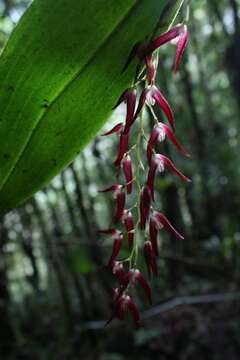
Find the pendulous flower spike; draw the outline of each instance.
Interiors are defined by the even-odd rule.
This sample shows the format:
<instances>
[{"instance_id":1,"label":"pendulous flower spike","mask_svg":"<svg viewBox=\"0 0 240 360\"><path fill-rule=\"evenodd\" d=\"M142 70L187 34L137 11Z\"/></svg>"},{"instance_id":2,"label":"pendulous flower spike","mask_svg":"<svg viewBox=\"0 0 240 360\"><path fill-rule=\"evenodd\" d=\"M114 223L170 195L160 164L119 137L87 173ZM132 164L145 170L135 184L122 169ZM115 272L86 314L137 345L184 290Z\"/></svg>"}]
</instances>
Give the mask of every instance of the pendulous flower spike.
<instances>
[{"instance_id":1,"label":"pendulous flower spike","mask_svg":"<svg viewBox=\"0 0 240 360\"><path fill-rule=\"evenodd\" d=\"M110 323L114 317L124 320L127 314L131 314L136 327L138 327L140 321L139 312L131 297L128 293L137 282L142 287L149 302L152 303L152 295L150 286L140 271L136 268L138 255L138 241L134 238L138 225L145 238L143 251L149 277L158 275L157 261L158 251L158 230L164 229L177 238L183 239L182 235L176 230L164 214L153 209L154 193L154 183L157 172L162 172L167 168L183 180L188 182L192 181L180 172L172 161L166 156L155 152L155 147L158 141L164 141L166 137L184 156L190 156L180 144L175 135L175 120L173 112L168 102L156 84L157 71L159 64L159 54L153 52L166 43L171 42L177 45L175 61L173 69L176 73L189 37L186 25L182 24L173 27L153 40L146 38L144 42L135 44L124 66L123 72L135 57L139 59L131 88L126 89L121 95L114 108L123 102L126 104L126 115L124 123L120 122L102 136L114 134L119 135L119 146L115 165L119 168L117 172L117 179L124 175L124 185L116 183L99 192L111 192L113 197L116 201L116 207L112 223L121 223L125 229L124 235L119 229L111 228L99 231L99 233L111 236L113 243L113 247L108 266L119 283L113 294L113 312L106 325ZM146 138L144 126L144 122L139 119L139 130L136 143L129 148L129 141L132 125L147 105L156 123L147 142L147 160L149 169L146 180L143 175L145 163L142 158L142 143ZM121 261L117 259L122 246L123 239L126 234L131 255ZM169 126L158 120L153 109L154 105L162 110L170 125ZM135 181L137 186L136 192L138 197L132 204L132 195L128 202L130 206L129 210L125 210L126 196L132 194ZM138 84L143 81L147 85L142 89L137 105L137 97ZM133 178L133 160L137 170ZM144 65L144 70L140 68ZM186 14L185 19L189 18Z\"/></svg>"}]
</instances>

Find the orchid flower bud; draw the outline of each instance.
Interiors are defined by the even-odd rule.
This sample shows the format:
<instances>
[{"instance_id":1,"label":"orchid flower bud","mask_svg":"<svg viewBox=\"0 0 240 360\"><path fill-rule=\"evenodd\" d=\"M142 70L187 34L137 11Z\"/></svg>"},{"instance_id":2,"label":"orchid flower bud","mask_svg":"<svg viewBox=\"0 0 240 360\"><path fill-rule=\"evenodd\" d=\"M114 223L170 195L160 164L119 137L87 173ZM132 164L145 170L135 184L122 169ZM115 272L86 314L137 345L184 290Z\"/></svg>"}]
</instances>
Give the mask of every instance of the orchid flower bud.
<instances>
[{"instance_id":1,"label":"orchid flower bud","mask_svg":"<svg viewBox=\"0 0 240 360\"><path fill-rule=\"evenodd\" d=\"M149 187L147 186L146 186L142 189L140 197L140 227L142 230L145 229L146 222L148 219L150 210L151 200L151 192Z\"/></svg>"},{"instance_id":2,"label":"orchid flower bud","mask_svg":"<svg viewBox=\"0 0 240 360\"><path fill-rule=\"evenodd\" d=\"M131 194L132 190L133 174L133 169L131 157L128 154L122 161L122 166L124 174L126 181L127 193L130 194Z\"/></svg>"},{"instance_id":3,"label":"orchid flower bud","mask_svg":"<svg viewBox=\"0 0 240 360\"><path fill-rule=\"evenodd\" d=\"M144 256L147 267L149 278L153 275L157 276L158 274L156 259L152 246L151 242L150 241L146 241L144 244Z\"/></svg>"},{"instance_id":4,"label":"orchid flower bud","mask_svg":"<svg viewBox=\"0 0 240 360\"><path fill-rule=\"evenodd\" d=\"M129 249L131 249L133 248L134 238L134 225L133 216L131 212L129 211L125 211L125 212L122 219L126 229L127 230L128 242Z\"/></svg>"}]
</instances>

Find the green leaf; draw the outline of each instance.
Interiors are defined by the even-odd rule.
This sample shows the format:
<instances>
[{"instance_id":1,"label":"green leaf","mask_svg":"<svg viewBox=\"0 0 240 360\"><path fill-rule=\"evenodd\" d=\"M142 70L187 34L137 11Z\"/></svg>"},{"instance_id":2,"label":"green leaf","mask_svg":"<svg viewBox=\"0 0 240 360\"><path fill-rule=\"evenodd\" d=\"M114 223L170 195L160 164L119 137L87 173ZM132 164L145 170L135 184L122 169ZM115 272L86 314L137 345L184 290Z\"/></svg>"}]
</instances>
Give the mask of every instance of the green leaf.
<instances>
[{"instance_id":1,"label":"green leaf","mask_svg":"<svg viewBox=\"0 0 240 360\"><path fill-rule=\"evenodd\" d=\"M116 100L122 91L129 85L134 72L134 65L122 76L121 70L132 47L135 43L151 33L158 21L163 8L167 4L168 23L170 23L176 13L179 1L152 0L35 0L22 18L12 35L0 59L0 201L0 213L2 214L15 207L45 185L68 164L71 162L96 133L107 119Z\"/></svg>"},{"instance_id":2,"label":"green leaf","mask_svg":"<svg viewBox=\"0 0 240 360\"><path fill-rule=\"evenodd\" d=\"M70 257L70 265L73 271L78 273L85 274L89 273L89 272L94 270L94 265L88 257L86 253L82 250L78 249L73 249L75 250L71 252Z\"/></svg>"}]
</instances>

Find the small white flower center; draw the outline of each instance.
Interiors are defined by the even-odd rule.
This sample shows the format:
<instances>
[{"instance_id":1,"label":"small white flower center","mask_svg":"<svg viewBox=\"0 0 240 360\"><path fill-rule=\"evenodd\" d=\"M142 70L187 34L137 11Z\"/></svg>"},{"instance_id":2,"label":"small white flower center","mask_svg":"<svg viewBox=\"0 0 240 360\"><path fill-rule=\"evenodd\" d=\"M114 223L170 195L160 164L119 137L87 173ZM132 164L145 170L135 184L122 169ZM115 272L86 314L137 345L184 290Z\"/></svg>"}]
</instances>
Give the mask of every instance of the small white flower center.
<instances>
[{"instance_id":1,"label":"small white flower center","mask_svg":"<svg viewBox=\"0 0 240 360\"><path fill-rule=\"evenodd\" d=\"M156 102L152 95L154 91L154 87L152 86L148 88L150 89L149 90L146 95L146 104L151 107L152 106L154 106Z\"/></svg>"},{"instance_id":2,"label":"small white flower center","mask_svg":"<svg viewBox=\"0 0 240 360\"><path fill-rule=\"evenodd\" d=\"M161 142L165 140L166 136L165 132L162 126L159 124L157 127L158 136L158 140Z\"/></svg>"},{"instance_id":3,"label":"small white flower center","mask_svg":"<svg viewBox=\"0 0 240 360\"><path fill-rule=\"evenodd\" d=\"M164 172L165 168L164 161L162 159L158 158L159 159L156 159L157 164L158 168L157 166L157 171L161 173Z\"/></svg>"}]
</instances>

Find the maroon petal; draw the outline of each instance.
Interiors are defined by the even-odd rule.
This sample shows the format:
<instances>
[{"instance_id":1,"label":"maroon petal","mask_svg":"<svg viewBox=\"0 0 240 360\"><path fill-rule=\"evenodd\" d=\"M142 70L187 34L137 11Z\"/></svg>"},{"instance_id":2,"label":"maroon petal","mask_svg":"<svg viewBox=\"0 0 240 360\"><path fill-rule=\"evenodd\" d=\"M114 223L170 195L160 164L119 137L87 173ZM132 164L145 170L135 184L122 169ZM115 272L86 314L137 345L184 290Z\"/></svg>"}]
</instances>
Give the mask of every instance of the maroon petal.
<instances>
[{"instance_id":1,"label":"maroon petal","mask_svg":"<svg viewBox=\"0 0 240 360\"><path fill-rule=\"evenodd\" d=\"M172 109L171 108L169 104L159 89L158 89L155 85L153 90L152 88L152 96L157 102L165 114L169 122L173 128L174 130L176 126L175 124L175 120Z\"/></svg>"},{"instance_id":2,"label":"maroon petal","mask_svg":"<svg viewBox=\"0 0 240 360\"><path fill-rule=\"evenodd\" d=\"M147 94L150 90L146 88L146 89L143 90L140 97L138 105L136 112L134 116L134 121L137 118L142 110L143 107L145 103Z\"/></svg>"},{"instance_id":3,"label":"maroon petal","mask_svg":"<svg viewBox=\"0 0 240 360\"><path fill-rule=\"evenodd\" d=\"M152 247L150 242L145 242L144 247L144 254L145 262L147 266L148 274L149 278L151 278L151 271L152 273L151 266L151 252Z\"/></svg>"},{"instance_id":4,"label":"maroon petal","mask_svg":"<svg viewBox=\"0 0 240 360\"><path fill-rule=\"evenodd\" d=\"M126 196L124 191L122 191L117 194L117 201L116 210L114 216L114 222L116 223L121 220L122 217L124 213L125 201Z\"/></svg>"},{"instance_id":5,"label":"maroon petal","mask_svg":"<svg viewBox=\"0 0 240 360\"><path fill-rule=\"evenodd\" d=\"M123 187L123 186L119 184L115 184L111 185L112 186L105 188L107 189L99 190L99 192L103 193L110 192L114 192L112 193L117 192Z\"/></svg>"},{"instance_id":6,"label":"maroon petal","mask_svg":"<svg viewBox=\"0 0 240 360\"><path fill-rule=\"evenodd\" d=\"M117 261L116 260L113 264L112 273L113 271L113 273L116 277L121 285L125 284L126 280L126 274L123 267L122 263L121 263Z\"/></svg>"},{"instance_id":7,"label":"maroon petal","mask_svg":"<svg viewBox=\"0 0 240 360\"><path fill-rule=\"evenodd\" d=\"M154 252L156 256L158 255L158 251L157 236L158 230L156 225L156 221L151 217L150 218L149 227L149 231L150 239L152 246Z\"/></svg>"},{"instance_id":8,"label":"maroon petal","mask_svg":"<svg viewBox=\"0 0 240 360\"><path fill-rule=\"evenodd\" d=\"M130 128L134 121L135 120L134 115L136 103L137 94L135 89L130 89L128 92L126 100L127 102L127 111L126 122L125 126L124 131L125 134L129 132Z\"/></svg>"},{"instance_id":9,"label":"maroon petal","mask_svg":"<svg viewBox=\"0 0 240 360\"><path fill-rule=\"evenodd\" d=\"M126 299L125 301L126 296L124 295L123 295L117 300L115 308L116 317L117 316L119 320L124 320L126 315L127 310L126 305Z\"/></svg>"},{"instance_id":10,"label":"maroon petal","mask_svg":"<svg viewBox=\"0 0 240 360\"><path fill-rule=\"evenodd\" d=\"M116 166L120 166L122 160L124 156L128 149L128 145L129 135L127 132L126 134L122 133L120 137L120 141L118 155L116 161L115 159L115 164Z\"/></svg>"},{"instance_id":11,"label":"maroon petal","mask_svg":"<svg viewBox=\"0 0 240 360\"><path fill-rule=\"evenodd\" d=\"M156 126L155 125L152 131L151 135L148 142L147 149L147 155L148 163L151 164L152 157L153 153L153 149L158 139L159 134L158 130Z\"/></svg>"},{"instance_id":12,"label":"maroon petal","mask_svg":"<svg viewBox=\"0 0 240 360\"><path fill-rule=\"evenodd\" d=\"M186 30L185 30L180 37L178 43L177 48L175 61L174 68L174 73L178 73L177 72L179 68L179 64L189 39L189 32Z\"/></svg>"},{"instance_id":13,"label":"maroon petal","mask_svg":"<svg viewBox=\"0 0 240 360\"><path fill-rule=\"evenodd\" d=\"M142 287L144 290L148 299L149 303L152 304L152 293L151 289L149 285L143 276L140 271L136 270L135 271L135 275L136 279Z\"/></svg>"},{"instance_id":14,"label":"maroon petal","mask_svg":"<svg viewBox=\"0 0 240 360\"><path fill-rule=\"evenodd\" d=\"M182 26L181 25L177 25L154 40L147 46L145 52L147 54L145 55L150 54L161 46L169 42L179 36L179 35L182 30Z\"/></svg>"},{"instance_id":15,"label":"maroon petal","mask_svg":"<svg viewBox=\"0 0 240 360\"><path fill-rule=\"evenodd\" d=\"M145 186L142 190L141 194L140 203L140 227L142 230L145 229L147 218L148 220L150 210L151 200L151 192L149 187L147 186Z\"/></svg>"},{"instance_id":16,"label":"maroon petal","mask_svg":"<svg viewBox=\"0 0 240 360\"><path fill-rule=\"evenodd\" d=\"M150 167L148 174L147 183L147 185L150 190L152 200L154 201L154 185L155 177L158 166L157 162L153 159L152 159Z\"/></svg>"},{"instance_id":17,"label":"maroon petal","mask_svg":"<svg viewBox=\"0 0 240 360\"><path fill-rule=\"evenodd\" d=\"M148 241L144 243L144 254L145 262L147 266L148 274L149 278L151 278L151 276L153 273L156 277L158 273L157 268L156 259L153 250L152 245L150 241Z\"/></svg>"},{"instance_id":18,"label":"maroon petal","mask_svg":"<svg viewBox=\"0 0 240 360\"><path fill-rule=\"evenodd\" d=\"M165 165L166 166L173 172L178 176L184 181L189 182L191 182L191 179L190 179L184 175L178 170L170 159L165 156L161 154L159 154L159 158L161 158Z\"/></svg>"},{"instance_id":19,"label":"maroon petal","mask_svg":"<svg viewBox=\"0 0 240 360\"><path fill-rule=\"evenodd\" d=\"M132 299L128 296L127 302L127 306L129 310L132 314L134 322L136 328L138 328L140 324L140 319L139 312L135 304Z\"/></svg>"},{"instance_id":20,"label":"maroon petal","mask_svg":"<svg viewBox=\"0 0 240 360\"><path fill-rule=\"evenodd\" d=\"M123 170L127 185L127 193L130 194L131 194L132 190L133 172L132 162L130 156L128 156L130 155L126 156L122 162L122 164Z\"/></svg>"},{"instance_id":21,"label":"maroon petal","mask_svg":"<svg viewBox=\"0 0 240 360\"><path fill-rule=\"evenodd\" d=\"M123 238L121 234L119 237L115 238L113 245L112 253L108 263L108 267L112 268L117 257L120 251L122 244L122 240Z\"/></svg>"},{"instance_id":22,"label":"maroon petal","mask_svg":"<svg viewBox=\"0 0 240 360\"><path fill-rule=\"evenodd\" d=\"M124 126L124 124L123 123L119 123L112 128L112 129L107 132L102 134L101 136L106 136L116 133L120 133L122 130Z\"/></svg>"},{"instance_id":23,"label":"maroon petal","mask_svg":"<svg viewBox=\"0 0 240 360\"><path fill-rule=\"evenodd\" d=\"M98 233L103 234L115 236L121 233L119 230L111 228L111 229L98 230Z\"/></svg>"},{"instance_id":24,"label":"maroon petal","mask_svg":"<svg viewBox=\"0 0 240 360\"><path fill-rule=\"evenodd\" d=\"M154 212L154 218L159 222L161 226L162 225L165 230L166 230L171 234L177 238L181 240L185 239L184 238L171 224L167 218L166 219L165 215L159 212Z\"/></svg>"},{"instance_id":25,"label":"maroon petal","mask_svg":"<svg viewBox=\"0 0 240 360\"><path fill-rule=\"evenodd\" d=\"M134 241L134 223L132 214L129 210L123 217L124 224L127 231L128 239L128 245L130 249L132 249Z\"/></svg>"},{"instance_id":26,"label":"maroon petal","mask_svg":"<svg viewBox=\"0 0 240 360\"><path fill-rule=\"evenodd\" d=\"M164 130L164 131L167 136L171 141L179 150L179 151L187 157L190 157L189 153L183 148L177 140L177 139L170 127L169 127L166 125L162 123L161 124L161 125Z\"/></svg>"},{"instance_id":27,"label":"maroon petal","mask_svg":"<svg viewBox=\"0 0 240 360\"><path fill-rule=\"evenodd\" d=\"M148 81L150 84L153 83L156 77L157 70L155 64L154 66L153 60L151 55L147 55L145 58L145 60L147 75Z\"/></svg>"}]
</instances>

